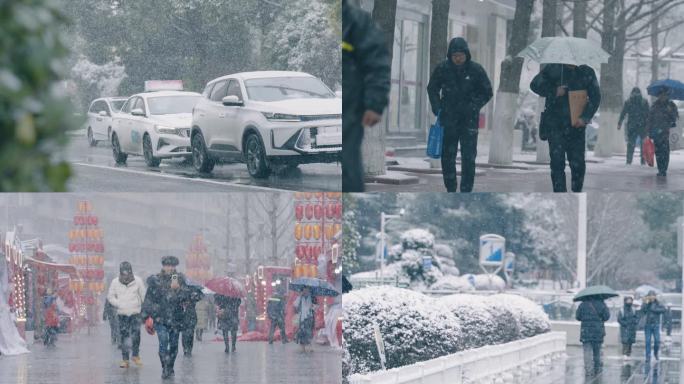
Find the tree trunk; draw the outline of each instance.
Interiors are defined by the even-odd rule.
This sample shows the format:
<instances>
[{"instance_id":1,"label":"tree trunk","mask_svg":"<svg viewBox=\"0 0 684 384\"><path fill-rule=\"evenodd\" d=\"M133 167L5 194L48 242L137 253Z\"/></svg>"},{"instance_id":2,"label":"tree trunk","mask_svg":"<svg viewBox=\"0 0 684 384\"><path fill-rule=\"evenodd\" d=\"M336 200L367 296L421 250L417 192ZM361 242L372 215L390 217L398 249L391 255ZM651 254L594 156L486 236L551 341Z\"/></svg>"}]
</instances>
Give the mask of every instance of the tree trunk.
<instances>
[{"instance_id":1,"label":"tree trunk","mask_svg":"<svg viewBox=\"0 0 684 384\"><path fill-rule=\"evenodd\" d=\"M574 2L573 9L573 37L587 38L587 1L580 0Z\"/></svg>"},{"instance_id":2,"label":"tree trunk","mask_svg":"<svg viewBox=\"0 0 684 384\"><path fill-rule=\"evenodd\" d=\"M542 21L542 37L549 37L556 36L557 30L556 18L558 5L557 0L543 0ZM542 163L549 163L550 159L549 152L548 141L537 140L537 162ZM544 108L544 98L539 98L538 108L539 114Z\"/></svg>"},{"instance_id":3,"label":"tree trunk","mask_svg":"<svg viewBox=\"0 0 684 384\"><path fill-rule=\"evenodd\" d=\"M378 125L366 130L362 147L362 152L364 171L365 176L375 176L385 174L385 133L384 122ZM380 29L384 32L390 57L392 58L393 48L397 0L375 0L372 16L373 20L377 23Z\"/></svg>"},{"instance_id":4,"label":"tree trunk","mask_svg":"<svg viewBox=\"0 0 684 384\"><path fill-rule=\"evenodd\" d=\"M526 47L528 43L527 38L529 33L531 17L535 0L517 0L514 18L506 56L502 62L499 88L497 92L495 103L494 123L490 143L489 164L511 164L513 159L514 127L518 104L519 84L524 59L515 56Z\"/></svg>"},{"instance_id":5,"label":"tree trunk","mask_svg":"<svg viewBox=\"0 0 684 384\"><path fill-rule=\"evenodd\" d=\"M448 48L448 27L449 21L448 17L450 5L450 0L432 0L432 7L431 31L430 38L430 68L429 73L431 74L437 66L445 59ZM430 168L441 168L441 161L438 159L430 159ZM437 118L430 115L433 121Z\"/></svg>"},{"instance_id":6,"label":"tree trunk","mask_svg":"<svg viewBox=\"0 0 684 384\"><path fill-rule=\"evenodd\" d=\"M659 76L659 55L660 51L659 47L658 30L658 26L659 22L658 17L654 17L651 23L651 48L652 52L651 61L651 82L658 80Z\"/></svg>"},{"instance_id":7,"label":"tree trunk","mask_svg":"<svg viewBox=\"0 0 684 384\"><path fill-rule=\"evenodd\" d=\"M611 55L607 64L602 64L601 69L600 83L602 95L601 106L601 113L599 121L599 134L594 154L599 157L611 157L614 153L623 151L624 145L623 132L616 129L619 115L622 104L622 73L625 45L625 38L626 28L624 10L617 15L617 0L604 0L603 29L601 34L602 40L602 48ZM618 17L618 23L616 27L616 17Z\"/></svg>"}]
</instances>

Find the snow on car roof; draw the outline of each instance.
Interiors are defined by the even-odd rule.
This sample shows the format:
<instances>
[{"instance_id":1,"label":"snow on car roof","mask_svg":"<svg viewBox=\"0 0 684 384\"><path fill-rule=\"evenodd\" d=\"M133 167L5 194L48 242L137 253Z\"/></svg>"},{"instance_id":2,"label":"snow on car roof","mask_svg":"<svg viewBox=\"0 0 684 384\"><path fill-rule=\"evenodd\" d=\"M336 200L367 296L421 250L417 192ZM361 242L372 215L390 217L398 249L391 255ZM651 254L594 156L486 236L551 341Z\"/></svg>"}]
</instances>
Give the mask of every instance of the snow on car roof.
<instances>
[{"instance_id":1,"label":"snow on car roof","mask_svg":"<svg viewBox=\"0 0 684 384\"><path fill-rule=\"evenodd\" d=\"M136 94L130 97L136 96L140 96L146 98L150 97L165 96L186 96L190 95L197 96L201 96L201 94L196 92L182 91L153 91L149 92L145 92Z\"/></svg>"},{"instance_id":2,"label":"snow on car roof","mask_svg":"<svg viewBox=\"0 0 684 384\"><path fill-rule=\"evenodd\" d=\"M253 72L244 72L227 75L213 80L210 82L215 82L221 80L229 78L238 78L244 80L256 79L263 78L286 77L316 77L310 74L302 72L290 71L255 71Z\"/></svg>"}]
</instances>

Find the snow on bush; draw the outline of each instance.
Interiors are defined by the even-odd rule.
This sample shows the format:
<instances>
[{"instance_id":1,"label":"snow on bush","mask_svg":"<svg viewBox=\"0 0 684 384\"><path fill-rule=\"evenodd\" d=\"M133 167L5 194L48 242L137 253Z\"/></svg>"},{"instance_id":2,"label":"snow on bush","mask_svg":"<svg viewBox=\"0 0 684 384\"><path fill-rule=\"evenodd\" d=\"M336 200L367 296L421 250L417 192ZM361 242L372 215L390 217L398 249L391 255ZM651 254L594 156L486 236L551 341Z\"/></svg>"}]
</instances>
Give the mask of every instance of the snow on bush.
<instances>
[{"instance_id":1,"label":"snow on bush","mask_svg":"<svg viewBox=\"0 0 684 384\"><path fill-rule=\"evenodd\" d=\"M362 373L380 369L379 357L373 331L373 324L378 324L385 344L388 368L411 364L456 352L460 350L505 343L550 331L547 317L537 304L520 296L507 294L484 296L461 294L433 298L414 291L392 287L384 286L355 290L343 296L344 318L343 369L345 374Z\"/></svg>"},{"instance_id":2,"label":"snow on bush","mask_svg":"<svg viewBox=\"0 0 684 384\"><path fill-rule=\"evenodd\" d=\"M377 324L384 339L387 361L387 369L410 364L457 352L463 349L463 337L459 323L449 310L436 300L414 291L392 287L371 287L353 291L343 296L344 313L344 333L345 345L348 351L348 365L351 373L359 373L377 370L381 368L374 337L373 324Z\"/></svg>"},{"instance_id":3,"label":"snow on bush","mask_svg":"<svg viewBox=\"0 0 684 384\"><path fill-rule=\"evenodd\" d=\"M415 228L417 229L412 229L405 232L401 235L401 238L403 249L432 249L434 246L434 235L428 231L423 229Z\"/></svg>"},{"instance_id":4,"label":"snow on bush","mask_svg":"<svg viewBox=\"0 0 684 384\"><path fill-rule=\"evenodd\" d=\"M539 305L528 299L518 295L508 294L499 294L488 297L488 299L497 303L497 304L507 308L513 315L517 323L522 337L529 337L550 331L550 325L548 316Z\"/></svg>"},{"instance_id":5,"label":"snow on bush","mask_svg":"<svg viewBox=\"0 0 684 384\"><path fill-rule=\"evenodd\" d=\"M461 292L473 291L475 288L465 277L459 276L445 275L437 280L437 282L430 286L430 289L435 290L451 290Z\"/></svg>"},{"instance_id":6,"label":"snow on bush","mask_svg":"<svg viewBox=\"0 0 684 384\"><path fill-rule=\"evenodd\" d=\"M102 65L98 65L90 61L84 56L80 56L78 60L72 69L72 74L73 78L82 83L87 87L95 87L98 93L97 97L118 96L118 88L120 84L126 76L124 66L114 62L109 62Z\"/></svg>"}]
</instances>

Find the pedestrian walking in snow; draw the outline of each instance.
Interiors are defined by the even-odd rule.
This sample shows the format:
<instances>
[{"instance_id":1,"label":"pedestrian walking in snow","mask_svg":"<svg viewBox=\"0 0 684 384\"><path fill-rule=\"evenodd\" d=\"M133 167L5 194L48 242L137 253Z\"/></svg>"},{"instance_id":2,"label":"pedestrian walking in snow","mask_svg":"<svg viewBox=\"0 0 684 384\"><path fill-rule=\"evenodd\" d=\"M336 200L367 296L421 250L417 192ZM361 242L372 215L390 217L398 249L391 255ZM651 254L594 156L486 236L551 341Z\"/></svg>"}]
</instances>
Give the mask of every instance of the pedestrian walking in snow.
<instances>
[{"instance_id":1,"label":"pedestrian walking in snow","mask_svg":"<svg viewBox=\"0 0 684 384\"><path fill-rule=\"evenodd\" d=\"M269 333L268 338L269 344L273 344L273 340L276 327L280 330L282 344L286 344L288 342L285 328L285 306L287 299L282 292L279 292L268 300L267 309L267 314L270 321Z\"/></svg>"},{"instance_id":2,"label":"pedestrian walking in snow","mask_svg":"<svg viewBox=\"0 0 684 384\"><path fill-rule=\"evenodd\" d=\"M456 192L457 188L456 160L459 144L461 148L461 168L462 178L460 188L461 192L472 192L474 182L480 110L492 99L493 93L490 81L485 71L481 65L473 61L467 42L462 38L458 37L451 40L448 48L446 60L437 66L430 77L427 90L432 111L436 116L440 115L440 121L444 128L441 162L444 184L448 192Z\"/></svg>"},{"instance_id":3,"label":"pedestrian walking in snow","mask_svg":"<svg viewBox=\"0 0 684 384\"><path fill-rule=\"evenodd\" d=\"M44 325L45 323L43 338L44 345L50 347L54 347L57 337L59 325L59 313L56 302L56 297L49 292L48 292L43 301L44 307Z\"/></svg>"},{"instance_id":4,"label":"pedestrian walking in snow","mask_svg":"<svg viewBox=\"0 0 684 384\"><path fill-rule=\"evenodd\" d=\"M209 321L209 310L212 305L209 300L207 296L204 296L196 305L196 311L197 321L195 334L197 341L202 341L203 333L207 329Z\"/></svg>"},{"instance_id":5,"label":"pedestrian walking in snow","mask_svg":"<svg viewBox=\"0 0 684 384\"><path fill-rule=\"evenodd\" d=\"M300 344L302 352L306 352L306 346L311 344L311 341L313 337L314 323L314 313L316 304L316 298L311 295L311 291L308 287L303 289L301 293L293 303L298 327L295 335L295 339L298 344Z\"/></svg>"},{"instance_id":6,"label":"pedestrian walking in snow","mask_svg":"<svg viewBox=\"0 0 684 384\"><path fill-rule=\"evenodd\" d=\"M666 88L662 88L658 94L656 100L651 107L649 114L647 123L648 129L648 134L653 141L655 146L655 154L658 170L658 176L665 177L668 169L670 153L669 141L670 133L670 128L675 127L679 117L677 107L670 99L670 91Z\"/></svg>"},{"instance_id":7,"label":"pedestrian walking in snow","mask_svg":"<svg viewBox=\"0 0 684 384\"><path fill-rule=\"evenodd\" d=\"M198 317L196 309L196 304L204 297L200 287L194 286L189 286L187 290L187 295L184 296L181 306L183 313L183 322L181 332L181 337L184 354L185 357L191 357L194 343L195 331L198 321Z\"/></svg>"},{"instance_id":8,"label":"pedestrian walking in snow","mask_svg":"<svg viewBox=\"0 0 684 384\"><path fill-rule=\"evenodd\" d=\"M661 317L666 311L665 307L662 306L657 299L657 295L655 291L649 291L646 297L643 298L643 303L640 314L644 319L644 327L646 346L645 350L647 363L651 362L651 350L653 350L653 355L655 356L655 360L659 360L660 330ZM652 339L654 343L650 343Z\"/></svg>"},{"instance_id":9,"label":"pedestrian walking in snow","mask_svg":"<svg viewBox=\"0 0 684 384\"><path fill-rule=\"evenodd\" d=\"M596 298L592 298L581 302L576 312L576 320L581 321L580 336L580 340L583 346L584 364L585 372L586 376L599 375L602 366L601 357L601 351L605 333L604 323L610 319L610 313L608 308L602 299Z\"/></svg>"},{"instance_id":10,"label":"pedestrian walking in snow","mask_svg":"<svg viewBox=\"0 0 684 384\"><path fill-rule=\"evenodd\" d=\"M143 305L143 316L146 320L146 328L153 328L159 339L159 356L162 367L162 378L166 379L175 375L174 366L178 351L179 336L183 325L183 315L182 304L188 292L185 275L175 270L179 262L175 256L164 256L162 260L162 272L151 276L147 280L148 288Z\"/></svg>"},{"instance_id":11,"label":"pedestrian walking in snow","mask_svg":"<svg viewBox=\"0 0 684 384\"><path fill-rule=\"evenodd\" d=\"M108 290L107 299L116 310L118 325L119 323L119 338L121 346L122 358L120 365L121 368L129 368L129 353L132 348L132 360L138 366L142 365L139 353L140 341L140 328L142 321L141 311L146 292L145 286L141 278L133 274L132 266L129 262L125 261L120 264L120 275L112 281Z\"/></svg>"},{"instance_id":12,"label":"pedestrian walking in snow","mask_svg":"<svg viewBox=\"0 0 684 384\"><path fill-rule=\"evenodd\" d=\"M388 103L388 95L390 88L391 59L386 46L386 40L381 30L377 27L368 13L355 6L350 5L347 0L343 0L342 7L343 40L342 45L343 56L342 60L343 76L343 138L342 161L342 188L344 192L364 192L364 173L361 155L361 149L365 128L373 127L380 122L382 114Z\"/></svg>"},{"instance_id":13,"label":"pedestrian walking in snow","mask_svg":"<svg viewBox=\"0 0 684 384\"><path fill-rule=\"evenodd\" d=\"M120 331L118 323L118 317L116 312L116 308L112 306L109 300L105 300L103 312L103 321L108 321L110 328L110 333L111 341L112 345L116 344L120 350L121 346L119 338Z\"/></svg>"},{"instance_id":14,"label":"pedestrian walking in snow","mask_svg":"<svg viewBox=\"0 0 684 384\"><path fill-rule=\"evenodd\" d=\"M218 328L222 330L225 347L224 353L230 353L232 345L232 352L235 353L236 351L237 334L239 323L239 308L241 303L241 299L217 294L215 300L217 306L218 320Z\"/></svg>"},{"instance_id":15,"label":"pedestrian walking in snow","mask_svg":"<svg viewBox=\"0 0 684 384\"><path fill-rule=\"evenodd\" d=\"M637 141L642 142L647 135L646 126L649 113L649 105L647 100L643 98L639 87L634 87L631 92L630 97L625 102L619 118L618 127L620 131L625 117L628 116L626 131L627 150L626 159L626 164L632 164L634 151ZM641 156L641 165L645 164L644 156Z\"/></svg>"},{"instance_id":16,"label":"pedestrian walking in snow","mask_svg":"<svg viewBox=\"0 0 684 384\"><path fill-rule=\"evenodd\" d=\"M625 297L623 307L620 311L617 319L620 326L620 338L622 345L622 354L627 357L631 356L632 346L636 340L636 335L639 318L637 311L633 307L633 297Z\"/></svg>"},{"instance_id":17,"label":"pedestrian walking in snow","mask_svg":"<svg viewBox=\"0 0 684 384\"><path fill-rule=\"evenodd\" d=\"M574 193L582 191L586 167L585 157L586 137L586 126L592 119L599 107L601 98L599 85L594 70L587 65L548 64L535 76L530 85L530 89L538 95L545 98L545 109L540 120L539 135L541 139L549 142L551 177L554 192L567 192L565 168L567 158L571 171L571 189ZM583 111L573 127L571 119L569 91L586 91L588 99Z\"/></svg>"}]
</instances>

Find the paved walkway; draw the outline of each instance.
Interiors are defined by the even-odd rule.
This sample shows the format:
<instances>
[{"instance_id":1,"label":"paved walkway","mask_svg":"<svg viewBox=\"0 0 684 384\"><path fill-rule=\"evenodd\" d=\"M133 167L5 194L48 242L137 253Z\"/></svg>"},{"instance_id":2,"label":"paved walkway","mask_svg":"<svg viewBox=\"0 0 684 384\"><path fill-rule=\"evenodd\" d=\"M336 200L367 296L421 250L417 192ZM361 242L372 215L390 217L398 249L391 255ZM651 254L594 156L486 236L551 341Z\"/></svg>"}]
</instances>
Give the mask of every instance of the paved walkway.
<instances>
[{"instance_id":1,"label":"paved walkway","mask_svg":"<svg viewBox=\"0 0 684 384\"><path fill-rule=\"evenodd\" d=\"M118 368L121 357L120 351L109 344L108 327L94 328L93 334L61 335L55 348L47 348L40 344L31 345L31 354L10 357L0 356L0 384L50 384L54 383L89 384L115 383L120 384L151 384L155 383L200 384L234 383L247 384L274 384L278 383L319 384L341 384L341 353L328 347L316 346L313 353L302 354L298 352L298 345L291 343L284 346L280 344L269 345L264 342L242 342L237 344L237 354L224 355L222 342L207 341L196 344L191 358L184 357L181 350L176 362L176 378L161 381L161 369L157 353L158 344L156 336L149 336L143 331L141 346L142 367L125 369Z\"/></svg>"}]
</instances>

